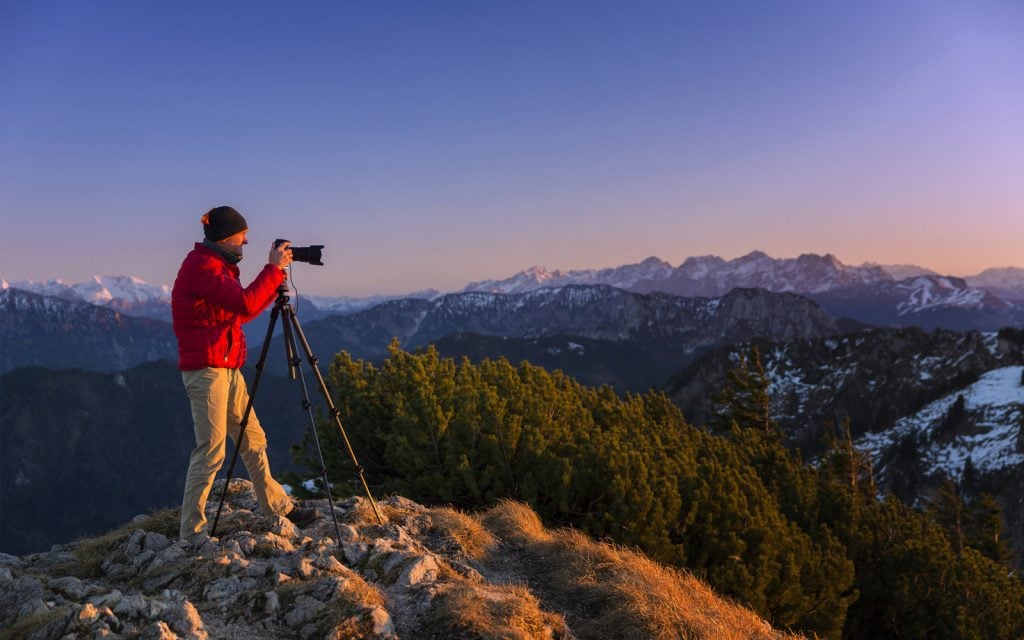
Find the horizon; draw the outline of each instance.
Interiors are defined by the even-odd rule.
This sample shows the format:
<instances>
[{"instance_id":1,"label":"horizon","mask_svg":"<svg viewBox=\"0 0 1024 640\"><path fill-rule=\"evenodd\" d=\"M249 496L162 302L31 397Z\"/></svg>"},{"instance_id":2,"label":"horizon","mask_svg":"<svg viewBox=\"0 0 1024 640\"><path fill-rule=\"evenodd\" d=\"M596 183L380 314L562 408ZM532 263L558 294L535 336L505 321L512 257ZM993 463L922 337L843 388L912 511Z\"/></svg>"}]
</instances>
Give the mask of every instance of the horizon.
<instances>
[{"instance_id":1,"label":"horizon","mask_svg":"<svg viewBox=\"0 0 1024 640\"><path fill-rule=\"evenodd\" d=\"M241 278L251 280L274 237L288 238L297 245L324 244L325 266L296 272L298 288L320 295L398 295L427 289L454 290L474 281L505 278L532 264L562 271L608 268L658 256L674 265L689 256L834 254L846 264L914 264L959 278L1021 262L1024 233L1024 87L1018 78L1024 59L1024 5L1008 0L906 2L893 5L722 2L710 4L588 2L493 4L392 2L385 5L313 2L290 7L268 2L89 3L61 0L40 4L0 0L0 275L9 281L84 281L96 274L132 275L152 284L171 284L184 255L201 235L199 216L216 205L234 205L250 223L250 240Z\"/></svg>"},{"instance_id":2,"label":"horizon","mask_svg":"<svg viewBox=\"0 0 1024 640\"><path fill-rule=\"evenodd\" d=\"M510 279L518 275L538 271L563 276L575 273L637 265L647 260L656 259L668 264L675 270L690 259L715 258L730 262L758 253L765 254L769 259L783 261L794 260L804 255L823 257L831 256L836 259L845 267L858 268L871 267L892 268L896 267L917 268L935 271L938 277L968 278L977 276L989 270L1024 270L1024 267L1009 265L988 267L978 272L960 275L939 272L926 265L903 263L890 263L884 264L870 261L857 264L848 263L839 256L829 253L805 253L797 256L779 257L760 250L754 250L742 255L728 257L709 254L689 256L677 263L652 255L637 261L615 265L609 265L587 268L549 268L544 265L533 265L502 276L483 278L468 278L463 284L451 289L442 289L435 287L399 292L379 292L362 295L354 295L342 292L330 293L317 292L313 293L302 291L302 295L321 297L356 298L367 298L379 296L398 296L415 294L433 290L443 294L456 293L473 284L494 280L499 281ZM22 282L28 282L34 284L59 283L70 286L94 281L103 278L129 277L141 281L147 285L170 288L173 284L173 278L168 282L152 282L130 273L110 274L95 274L83 279L74 280L60 277L37 280L27 279L12 280L0 272L0 279L6 286L13 287ZM302 263L293 263L300 267L307 267Z\"/></svg>"}]
</instances>

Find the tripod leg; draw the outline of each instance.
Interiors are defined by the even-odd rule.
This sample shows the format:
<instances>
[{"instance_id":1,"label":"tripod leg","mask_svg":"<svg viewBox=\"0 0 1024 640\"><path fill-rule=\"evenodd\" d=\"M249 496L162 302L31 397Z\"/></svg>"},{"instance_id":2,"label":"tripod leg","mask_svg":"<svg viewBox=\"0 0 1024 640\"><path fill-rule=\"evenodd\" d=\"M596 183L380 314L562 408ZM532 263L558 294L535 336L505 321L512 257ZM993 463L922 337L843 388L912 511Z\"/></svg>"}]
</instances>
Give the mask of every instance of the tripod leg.
<instances>
[{"instance_id":1,"label":"tripod leg","mask_svg":"<svg viewBox=\"0 0 1024 640\"><path fill-rule=\"evenodd\" d=\"M214 536L227 493L228 488L239 454L247 425L252 412L254 401L263 372L274 328L281 312L279 304L274 306L266 334L256 366L256 373L240 427L239 434L236 440L233 455L226 474L225 484L218 505L215 517L210 530L210 536Z\"/></svg>"},{"instance_id":2,"label":"tripod leg","mask_svg":"<svg viewBox=\"0 0 1024 640\"><path fill-rule=\"evenodd\" d=\"M298 367L301 363L301 359L297 354L291 323L289 320L290 315L288 311L291 307L288 304L283 312L282 323L284 342L289 375L292 380L295 380L298 372Z\"/></svg>"},{"instance_id":3,"label":"tripod leg","mask_svg":"<svg viewBox=\"0 0 1024 640\"><path fill-rule=\"evenodd\" d=\"M316 422L308 392L304 374L298 364L302 361L296 358L295 366L291 370L298 373L303 395L303 409L307 412L320 466L320 474L327 497L332 520L334 525L337 537L337 543L341 545L341 537L340 528L334 508L334 502L316 428ZM291 330L291 325L296 322L293 308L289 306L284 309L284 323L286 340L291 342L290 349L295 354L294 334Z\"/></svg>"},{"instance_id":4,"label":"tripod leg","mask_svg":"<svg viewBox=\"0 0 1024 640\"><path fill-rule=\"evenodd\" d=\"M350 457L355 466L359 478L379 524L384 524L384 520L365 479L364 471L357 459L355 453L340 419L340 412L334 404L324 379L317 365L318 360L314 355L293 311L289 306L284 323L293 325L295 335L298 337L308 361L319 384L320 390L327 404L341 435Z\"/></svg>"}]
</instances>

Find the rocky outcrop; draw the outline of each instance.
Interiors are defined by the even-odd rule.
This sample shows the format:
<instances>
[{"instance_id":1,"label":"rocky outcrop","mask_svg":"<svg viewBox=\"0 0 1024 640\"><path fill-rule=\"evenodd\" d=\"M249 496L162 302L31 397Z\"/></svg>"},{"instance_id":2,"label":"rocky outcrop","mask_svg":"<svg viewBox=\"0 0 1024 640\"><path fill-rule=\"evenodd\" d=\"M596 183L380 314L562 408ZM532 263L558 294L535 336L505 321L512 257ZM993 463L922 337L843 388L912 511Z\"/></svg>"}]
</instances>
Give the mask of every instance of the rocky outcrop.
<instances>
[{"instance_id":1,"label":"rocky outcrop","mask_svg":"<svg viewBox=\"0 0 1024 640\"><path fill-rule=\"evenodd\" d=\"M364 498L353 498L334 506L342 537L339 541L330 516L301 531L284 518L259 514L248 481L232 480L217 537L192 545L168 536L177 526L176 509L141 517L107 535L23 557L0 555L0 637L52 640L79 638L202 639L340 638L547 638L709 637L694 630L715 629L715 637L787 638L746 610L713 598L706 586L688 576L664 569L637 555L584 539L578 534L544 531L534 513L522 505L508 502L476 518L448 509L430 509L396 496L380 503L387 522L379 525ZM629 582L632 588L603 590L593 580L598 571L608 583ZM701 607L658 602L665 598L700 597ZM628 606L631 596L663 613L643 617L644 607ZM643 573L659 583L635 597ZM664 610L685 613L690 620L667 619ZM602 597L602 611L585 610ZM326 513L326 501L310 501Z\"/></svg>"}]
</instances>

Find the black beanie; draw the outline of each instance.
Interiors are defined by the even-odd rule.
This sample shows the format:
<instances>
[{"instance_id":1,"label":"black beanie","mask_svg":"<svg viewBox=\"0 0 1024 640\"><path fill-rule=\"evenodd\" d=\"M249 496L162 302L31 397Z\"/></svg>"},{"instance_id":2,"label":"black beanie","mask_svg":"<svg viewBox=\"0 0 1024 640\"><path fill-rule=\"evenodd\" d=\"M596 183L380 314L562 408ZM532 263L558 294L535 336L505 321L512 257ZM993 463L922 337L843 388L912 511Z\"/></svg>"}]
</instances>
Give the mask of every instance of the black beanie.
<instances>
[{"instance_id":1,"label":"black beanie","mask_svg":"<svg viewBox=\"0 0 1024 640\"><path fill-rule=\"evenodd\" d=\"M245 219L237 210L228 206L220 206L212 209L201 218L204 228L204 236L211 241L217 242L248 229Z\"/></svg>"}]
</instances>

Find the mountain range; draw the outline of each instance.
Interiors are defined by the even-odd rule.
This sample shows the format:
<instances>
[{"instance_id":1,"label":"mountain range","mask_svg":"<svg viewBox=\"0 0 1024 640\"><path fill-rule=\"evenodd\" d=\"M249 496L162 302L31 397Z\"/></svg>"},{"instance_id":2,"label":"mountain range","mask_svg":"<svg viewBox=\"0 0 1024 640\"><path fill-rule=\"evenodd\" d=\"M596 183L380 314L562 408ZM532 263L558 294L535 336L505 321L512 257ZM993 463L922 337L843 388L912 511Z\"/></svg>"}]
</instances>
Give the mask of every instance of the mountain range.
<instances>
[{"instance_id":1,"label":"mountain range","mask_svg":"<svg viewBox=\"0 0 1024 640\"><path fill-rule=\"evenodd\" d=\"M1024 322L1024 268L992 268L965 278L945 276L924 267L912 265L845 264L832 255L805 254L793 259L777 259L757 251L728 261L716 256L690 257L677 267L654 256L639 263L603 269L552 271L536 266L504 279L471 282L458 293L474 292L516 294L569 285L604 285L639 293L669 293L685 297L720 297L735 288L759 288L778 293L795 293L812 298L831 314L882 326L920 326L932 328L992 330ZM164 320L170 319L169 287L151 285L135 278L120 276L97 276L88 282L70 285L61 281L0 283L2 289L15 288L47 296L105 306L125 314ZM358 312L397 299L435 300L444 294L433 289L399 296L340 297L296 295L295 299L306 321Z\"/></svg>"}]
</instances>

